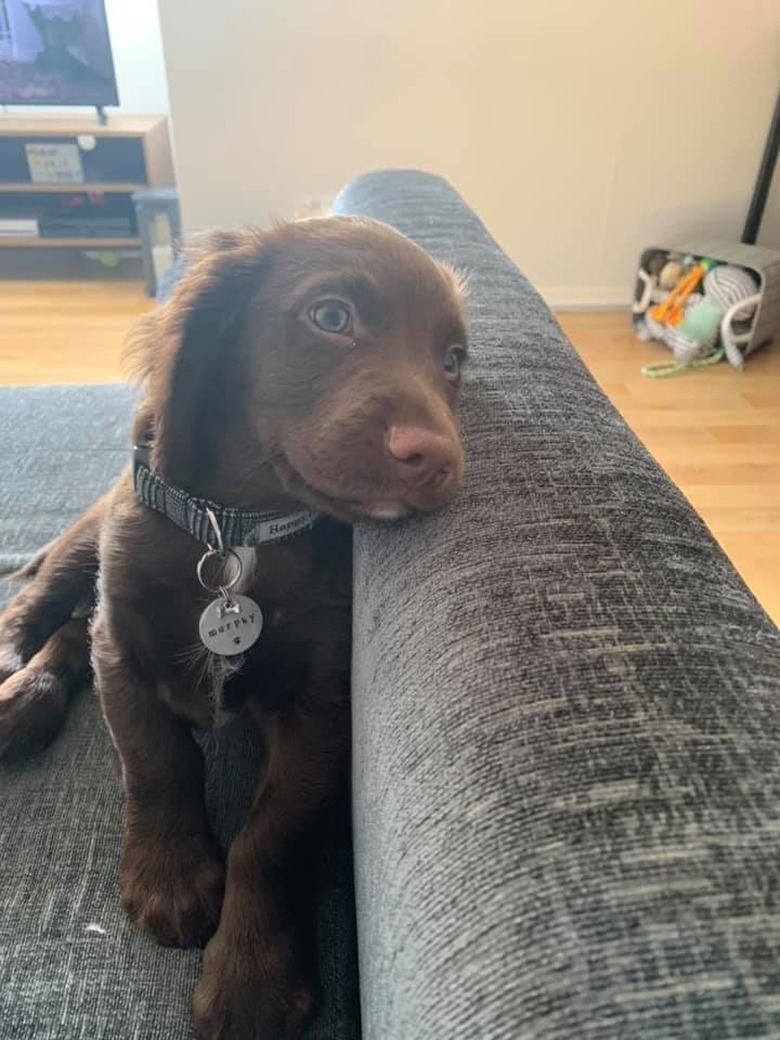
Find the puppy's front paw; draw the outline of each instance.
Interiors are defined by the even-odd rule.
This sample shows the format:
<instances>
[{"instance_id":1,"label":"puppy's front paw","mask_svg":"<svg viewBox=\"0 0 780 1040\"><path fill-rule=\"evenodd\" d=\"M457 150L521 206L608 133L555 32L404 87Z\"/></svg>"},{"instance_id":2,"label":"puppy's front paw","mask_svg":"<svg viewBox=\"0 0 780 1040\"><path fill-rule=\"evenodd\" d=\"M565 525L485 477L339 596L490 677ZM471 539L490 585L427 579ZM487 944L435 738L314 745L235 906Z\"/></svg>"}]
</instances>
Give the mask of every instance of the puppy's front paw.
<instances>
[{"instance_id":1,"label":"puppy's front paw","mask_svg":"<svg viewBox=\"0 0 780 1040\"><path fill-rule=\"evenodd\" d=\"M0 759L10 760L30 754L46 746L60 727L67 705L67 692L59 678L52 673L31 667L22 667L14 671L11 666L12 658L9 654L0 660L0 686Z\"/></svg>"},{"instance_id":2,"label":"puppy's front paw","mask_svg":"<svg viewBox=\"0 0 780 1040\"><path fill-rule=\"evenodd\" d=\"M247 928L241 938L222 937L220 929L204 951L203 972L193 996L193 1013L196 1029L204 1040L298 1040L312 1005L311 986L296 962L292 946L281 941L266 941L263 936ZM249 937L258 945L254 949Z\"/></svg>"},{"instance_id":3,"label":"puppy's front paw","mask_svg":"<svg viewBox=\"0 0 780 1040\"><path fill-rule=\"evenodd\" d=\"M126 838L120 863L120 896L122 904L132 923L141 930L151 934L160 944L183 946L203 945L214 932L218 923L224 886L224 866L203 839L179 836L168 842L150 839L144 843L130 837Z\"/></svg>"}]
</instances>

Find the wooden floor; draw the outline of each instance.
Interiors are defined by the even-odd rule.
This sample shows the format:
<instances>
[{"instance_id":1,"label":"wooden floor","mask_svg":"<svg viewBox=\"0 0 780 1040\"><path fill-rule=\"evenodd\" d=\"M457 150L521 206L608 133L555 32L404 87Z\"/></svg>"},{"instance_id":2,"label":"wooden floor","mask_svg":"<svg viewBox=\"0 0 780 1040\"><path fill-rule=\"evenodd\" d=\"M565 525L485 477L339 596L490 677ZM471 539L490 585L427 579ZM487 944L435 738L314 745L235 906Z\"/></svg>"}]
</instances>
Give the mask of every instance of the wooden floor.
<instances>
[{"instance_id":1,"label":"wooden floor","mask_svg":"<svg viewBox=\"0 0 780 1040\"><path fill-rule=\"evenodd\" d=\"M639 374L644 363L669 357L661 347L636 343L623 313L565 313L558 318L603 389L635 431L699 511L768 612L780 623L780 344L751 358L742 374L725 364L663 380L648 380ZM137 282L105 281L20 282L0 281L0 384L71 383L110 381L120 377L119 356L123 339L133 319L151 308Z\"/></svg>"},{"instance_id":2,"label":"wooden floor","mask_svg":"<svg viewBox=\"0 0 780 1040\"><path fill-rule=\"evenodd\" d=\"M664 379L649 379L639 374L643 364L670 359L664 346L636 342L624 313L565 313L557 317L594 376L631 427L701 515L756 596L776 622L780 624L780 341L751 357L741 373L726 363Z\"/></svg>"},{"instance_id":3,"label":"wooden floor","mask_svg":"<svg viewBox=\"0 0 780 1040\"><path fill-rule=\"evenodd\" d=\"M0 385L63 383L75 384L114 381L121 377L119 359L123 341L134 320L153 306L136 281L15 281L0 281Z\"/></svg>"}]
</instances>

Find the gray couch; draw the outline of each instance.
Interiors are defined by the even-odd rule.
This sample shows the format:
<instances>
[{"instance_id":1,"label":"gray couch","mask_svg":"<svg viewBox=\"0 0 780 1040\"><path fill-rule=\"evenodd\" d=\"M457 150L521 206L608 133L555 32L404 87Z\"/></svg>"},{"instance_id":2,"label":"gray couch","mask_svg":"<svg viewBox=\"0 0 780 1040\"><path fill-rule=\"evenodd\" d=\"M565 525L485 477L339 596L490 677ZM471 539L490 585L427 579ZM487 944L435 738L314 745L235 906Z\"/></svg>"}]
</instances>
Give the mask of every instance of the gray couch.
<instances>
[{"instance_id":1,"label":"gray couch","mask_svg":"<svg viewBox=\"0 0 780 1040\"><path fill-rule=\"evenodd\" d=\"M469 475L459 501L441 516L356 532L353 794L354 894L349 829L336 813L329 845L318 865L321 1003L309 1037L349 1040L361 1034L368 1040L470 1040L779 1037L780 1033L780 643L776 631L693 511L632 435L595 385L540 299L453 190L440 179L414 172L384 172L360 178L341 193L336 208L386 220L469 274L473 349L462 407ZM115 877L120 829L120 789L115 765L93 695L82 694L58 740L32 763L0 769L0 1037L5 1040L173 1040L190 1036L189 1001L200 955L158 948L130 931L118 906ZM129 392L114 387L9 389L0 392L0 564L9 571L75 516L111 480L128 457ZM235 830L256 765L257 749L240 725L206 738L211 809L223 841Z\"/></svg>"}]
</instances>

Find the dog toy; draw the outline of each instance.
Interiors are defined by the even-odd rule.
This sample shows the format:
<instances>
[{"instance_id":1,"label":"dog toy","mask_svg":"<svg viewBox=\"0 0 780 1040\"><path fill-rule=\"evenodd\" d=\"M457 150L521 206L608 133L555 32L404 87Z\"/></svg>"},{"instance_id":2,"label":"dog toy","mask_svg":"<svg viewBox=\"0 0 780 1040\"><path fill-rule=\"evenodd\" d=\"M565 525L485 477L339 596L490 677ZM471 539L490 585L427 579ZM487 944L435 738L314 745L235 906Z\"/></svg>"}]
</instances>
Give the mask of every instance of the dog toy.
<instances>
[{"instance_id":1,"label":"dog toy","mask_svg":"<svg viewBox=\"0 0 780 1040\"><path fill-rule=\"evenodd\" d=\"M651 315L656 321L673 325L679 324L683 316L686 302L691 294L695 290L710 268L715 262L707 259L703 259L684 274L668 295L664 301L652 308Z\"/></svg>"},{"instance_id":2,"label":"dog toy","mask_svg":"<svg viewBox=\"0 0 780 1040\"><path fill-rule=\"evenodd\" d=\"M669 259L664 265L659 275L658 280L659 288L667 292L671 291L683 276L683 269L682 264L678 261Z\"/></svg>"},{"instance_id":3,"label":"dog toy","mask_svg":"<svg viewBox=\"0 0 780 1040\"><path fill-rule=\"evenodd\" d=\"M724 311L714 301L707 297L705 292L705 297L699 302L688 307L678 327L679 331L684 336L698 344L711 344L717 337Z\"/></svg>"},{"instance_id":4,"label":"dog toy","mask_svg":"<svg viewBox=\"0 0 780 1040\"><path fill-rule=\"evenodd\" d=\"M762 295L753 275L743 268L730 265L722 265L712 269L704 279L705 297L721 314L719 327L721 342L729 362L737 369L742 369L744 359L739 346L750 339L752 322ZM734 326L746 323L748 328L739 330Z\"/></svg>"},{"instance_id":5,"label":"dog toy","mask_svg":"<svg viewBox=\"0 0 780 1040\"><path fill-rule=\"evenodd\" d=\"M726 356L734 367L741 368L743 360L739 344L750 338L750 331L736 331L733 325L752 320L760 298L754 278L744 269L730 265L719 265L705 259L690 270L688 277L700 268L705 268L701 294L694 293L686 282L684 302L680 305L679 294L673 307L665 309L664 304L651 308L636 332L640 339L655 339L664 342L674 353L674 362L646 365L641 373L652 378L671 375L685 368L714 364ZM672 324L657 319L656 313L673 313L680 306L678 323ZM685 278L674 289L678 293Z\"/></svg>"},{"instance_id":6,"label":"dog toy","mask_svg":"<svg viewBox=\"0 0 780 1040\"><path fill-rule=\"evenodd\" d=\"M665 251L659 250L651 250L644 255L639 269L637 273L637 282L632 310L634 315L644 315L652 303L658 302L659 288L659 277L669 258L669 254Z\"/></svg>"}]
</instances>

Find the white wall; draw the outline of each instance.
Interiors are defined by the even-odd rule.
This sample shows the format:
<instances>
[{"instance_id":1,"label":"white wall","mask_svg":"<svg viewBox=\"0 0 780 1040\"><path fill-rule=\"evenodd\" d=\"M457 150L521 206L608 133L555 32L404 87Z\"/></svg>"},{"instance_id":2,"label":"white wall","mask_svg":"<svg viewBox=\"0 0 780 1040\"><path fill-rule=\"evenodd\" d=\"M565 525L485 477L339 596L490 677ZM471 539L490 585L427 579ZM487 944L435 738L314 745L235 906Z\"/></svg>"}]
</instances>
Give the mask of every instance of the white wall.
<instances>
[{"instance_id":1,"label":"white wall","mask_svg":"<svg viewBox=\"0 0 780 1040\"><path fill-rule=\"evenodd\" d=\"M106 0L106 9L111 37L121 110L129 114L163 114L168 112L168 96L157 6L156 0Z\"/></svg>"},{"instance_id":2,"label":"white wall","mask_svg":"<svg viewBox=\"0 0 780 1040\"><path fill-rule=\"evenodd\" d=\"M780 51L780 4L773 0L308 0L159 0L185 223L190 227L264 221L289 214L300 200L333 192L352 175L380 166L419 166L445 174L465 196L517 262L553 302L609 302L627 297L640 247L702 232L738 238L777 89Z\"/></svg>"}]
</instances>

